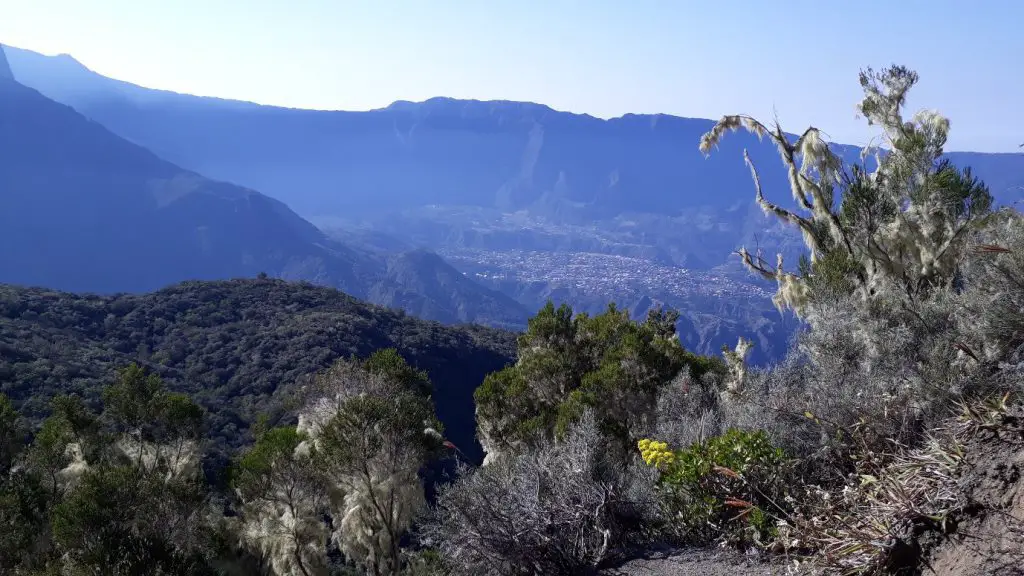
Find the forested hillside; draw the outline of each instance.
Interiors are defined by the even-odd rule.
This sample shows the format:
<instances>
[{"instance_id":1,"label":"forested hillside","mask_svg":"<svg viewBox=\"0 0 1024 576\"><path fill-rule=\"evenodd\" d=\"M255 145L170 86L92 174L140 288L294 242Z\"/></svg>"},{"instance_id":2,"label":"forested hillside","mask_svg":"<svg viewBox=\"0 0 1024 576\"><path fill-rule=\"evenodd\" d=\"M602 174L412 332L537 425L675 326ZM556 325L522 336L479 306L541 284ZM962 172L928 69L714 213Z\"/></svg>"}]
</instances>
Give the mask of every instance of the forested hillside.
<instances>
[{"instance_id":1,"label":"forested hillside","mask_svg":"<svg viewBox=\"0 0 1024 576\"><path fill-rule=\"evenodd\" d=\"M395 347L413 366L427 371L435 385L438 414L449 429L449 435L464 452L476 458L480 453L473 436L472 393L486 375L513 360L515 337L512 333L473 326L447 327L356 300L331 288L267 279L214 282L188 282L149 294L100 297L0 285L0 388L33 423L50 411L50 401L56 394L77 394L93 407L99 406L101 388L111 382L116 371L135 361L164 378L172 390L187 393L208 410L207 433L212 442L227 451L252 441L247 430L260 414L269 415L271 423L294 421L294 407L289 404L289 393L307 376L327 367L337 359L368 354L382 348Z\"/></svg>"}]
</instances>

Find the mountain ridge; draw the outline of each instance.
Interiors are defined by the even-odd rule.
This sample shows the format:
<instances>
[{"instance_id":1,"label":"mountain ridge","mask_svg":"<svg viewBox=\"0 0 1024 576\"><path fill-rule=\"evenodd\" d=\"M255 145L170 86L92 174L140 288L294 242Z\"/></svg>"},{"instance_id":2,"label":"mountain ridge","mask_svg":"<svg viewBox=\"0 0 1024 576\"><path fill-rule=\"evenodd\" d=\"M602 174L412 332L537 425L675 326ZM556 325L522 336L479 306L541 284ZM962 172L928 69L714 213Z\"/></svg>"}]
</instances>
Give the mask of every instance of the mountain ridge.
<instances>
[{"instance_id":1,"label":"mountain ridge","mask_svg":"<svg viewBox=\"0 0 1024 576\"><path fill-rule=\"evenodd\" d=\"M786 181L771 146L743 133L723 143L721 151L706 158L696 149L700 136L714 125L712 120L662 115L628 114L608 120L553 109L542 104L501 101L466 101L440 97L417 103L401 102L369 112L315 111L253 105L224 104L179 94L169 97L133 85L127 97L126 88L92 72L89 81L62 82L53 60L24 51L11 51L14 75L51 97L68 104L126 138L152 150L161 157L206 176L250 187L279 199L306 218L315 221L344 215L378 217L389 209L406 209L430 204L486 206L512 212L524 209L560 220L580 222L604 219L629 211L678 213L700 205L722 206L751 200L750 184L741 151L748 147L766 186ZM1006 153L987 160L1024 166L1024 156ZM1016 179L1001 184L992 179L996 195L1017 185ZM988 172L1010 173L1012 169L998 166Z\"/></svg>"},{"instance_id":2,"label":"mountain ridge","mask_svg":"<svg viewBox=\"0 0 1024 576\"><path fill-rule=\"evenodd\" d=\"M365 110L353 110L337 108L308 108L262 103L244 99L192 94L169 89L149 87L129 81L105 76L93 70L69 54L46 55L36 51L0 43L0 51L6 50L15 54L22 73L28 71L42 59L70 61L79 71L91 75L97 80L119 85L128 89L221 103L242 107L270 109L284 111L362 114L361 113L399 110L406 111L417 108L429 109L438 105L487 106L492 108L515 109L527 109L574 117L604 123L614 123L618 121L648 121L655 125L659 120L707 123L715 123L716 119L659 112L640 113L628 112L613 116L603 117L588 113L556 108L541 102L526 100L460 98L438 95L418 100L399 99L382 106ZM966 149L947 151L954 154L1017 155L1022 153L1013 151L981 152ZM851 144L835 143L840 146L856 146Z\"/></svg>"},{"instance_id":3,"label":"mountain ridge","mask_svg":"<svg viewBox=\"0 0 1024 576\"><path fill-rule=\"evenodd\" d=\"M29 72L41 60L46 59L70 61L69 66L77 68L76 73L92 75L99 83L117 84L125 89L153 92L172 97L179 96L257 108L275 109L285 111L360 113L393 110L399 110L424 106L428 107L442 103L528 108L559 114L565 114L605 122L637 116L646 118L663 116L688 120L705 120L700 118L674 115L663 113L625 113L607 118L593 115L585 112L557 109L539 102L524 100L461 98L438 95L415 101L400 99L379 107L365 110L352 110L332 108L305 108L263 103L243 99L191 94L170 89L149 87L126 80L117 79L100 74L69 54L47 55L33 50L0 43L0 48L13 53L18 62L22 74ZM30 79L27 84L33 85Z\"/></svg>"},{"instance_id":4,"label":"mountain ridge","mask_svg":"<svg viewBox=\"0 0 1024 576\"><path fill-rule=\"evenodd\" d=\"M779 252L791 266L805 249L798 234L765 217L754 201L754 187L742 157L745 148L758 169L766 196L786 208L792 203L786 173L773 146L745 132L730 136L707 158L698 149L699 138L715 124L710 120L661 115L627 114L610 120L555 110L542 104L433 98L421 103L400 102L370 112L314 111L257 106L232 107L178 94L172 101L141 91L135 99L60 82L45 73L54 63L42 57L11 59L15 75L34 74L40 91L63 92L63 101L114 132L191 171L258 190L280 200L308 220L347 240L355 239L385 262L393 252L421 246L440 254L479 283L509 296L526 309L537 309L548 296L586 311L601 310L612 300L628 306L644 296L689 311L680 327L684 341L698 345L697 353L715 354L722 342L732 346L740 335L762 343L752 355L756 362L771 361L785 347L789 330L769 321L772 309L763 284L739 267L734 254L741 245L771 255ZM971 165L1002 205L1018 201L1024 189L1024 154L949 153L956 165ZM418 313L446 313L462 309L439 300L424 302L394 283L382 282L375 297L386 302L405 298ZM442 294L458 284L442 282L435 270L402 276ZM860 149L836 144L835 149L845 158L857 158Z\"/></svg>"},{"instance_id":5,"label":"mountain ridge","mask_svg":"<svg viewBox=\"0 0 1024 576\"><path fill-rule=\"evenodd\" d=\"M241 103L154 91L87 72L90 78L64 82L53 58L22 50L11 50L10 61L16 77L174 163L213 178L250 187L281 200L304 217L315 222L340 216L379 217L391 209L406 209L430 204L486 206L506 211L526 210L561 221L582 222L605 219L630 211L676 213L705 205L721 208L741 201L749 203L752 193L741 150L748 147L767 187L787 181L771 146L743 133L725 141L721 151L706 158L696 149L700 136L714 125L714 120L673 116L628 114L610 119L554 110L546 105L528 102L464 100L438 96L419 103L402 101L368 112L306 110ZM1024 183L1024 177L992 178L992 174L1024 173L1024 156L1010 152L985 159L998 165L980 175L991 183L998 198ZM950 153L958 161L978 161L978 154ZM856 156L856 148L837 144L850 156Z\"/></svg>"},{"instance_id":6,"label":"mountain ridge","mask_svg":"<svg viewBox=\"0 0 1024 576\"><path fill-rule=\"evenodd\" d=\"M255 276L263 271L284 279L313 281L365 297L381 284L401 286L402 280L391 277L384 260L378 255L361 252L334 240L289 209L283 202L245 187L206 178L164 160L147 149L120 138L105 127L15 81L3 78L0 82L0 154L10 166L0 174L0 187L11 192L0 195L0 242L20 249L0 251L0 282L92 293L147 292L185 280L208 280ZM502 326L524 326L528 312L509 298L467 280L457 291L404 297L391 297L386 303L399 308L409 305L438 312L429 319L452 323L494 320ZM444 261L436 258L419 274L458 274ZM486 311L489 317L465 315L467 309ZM435 297L444 299L426 306Z\"/></svg>"}]
</instances>

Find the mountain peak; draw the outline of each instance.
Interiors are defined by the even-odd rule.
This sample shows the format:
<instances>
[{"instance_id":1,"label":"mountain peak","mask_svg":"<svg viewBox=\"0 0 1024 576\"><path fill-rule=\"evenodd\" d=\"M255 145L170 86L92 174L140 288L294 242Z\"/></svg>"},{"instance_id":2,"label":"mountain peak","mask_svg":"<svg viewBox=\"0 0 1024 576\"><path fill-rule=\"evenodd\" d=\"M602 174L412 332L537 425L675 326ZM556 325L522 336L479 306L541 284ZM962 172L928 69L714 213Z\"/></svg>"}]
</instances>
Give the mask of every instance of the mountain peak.
<instances>
[{"instance_id":1,"label":"mountain peak","mask_svg":"<svg viewBox=\"0 0 1024 576\"><path fill-rule=\"evenodd\" d=\"M409 111L425 113L433 113L462 116L486 116L498 114L519 114L541 116L547 113L554 113L555 110L545 105L532 102L505 100L489 100L465 99L439 96L430 98L420 102L401 100L396 101L381 110L392 111Z\"/></svg>"},{"instance_id":2,"label":"mountain peak","mask_svg":"<svg viewBox=\"0 0 1024 576\"><path fill-rule=\"evenodd\" d=\"M12 80L14 79L13 73L7 60L4 49L4 45L0 44L0 78Z\"/></svg>"}]
</instances>

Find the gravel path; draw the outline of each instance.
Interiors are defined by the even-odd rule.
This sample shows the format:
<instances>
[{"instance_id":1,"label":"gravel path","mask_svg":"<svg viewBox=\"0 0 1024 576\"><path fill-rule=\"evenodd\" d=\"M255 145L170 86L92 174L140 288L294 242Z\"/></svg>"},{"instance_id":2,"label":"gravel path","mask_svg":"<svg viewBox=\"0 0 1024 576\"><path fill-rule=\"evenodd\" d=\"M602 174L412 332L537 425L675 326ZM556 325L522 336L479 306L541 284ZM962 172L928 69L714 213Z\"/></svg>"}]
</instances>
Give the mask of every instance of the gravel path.
<instances>
[{"instance_id":1,"label":"gravel path","mask_svg":"<svg viewBox=\"0 0 1024 576\"><path fill-rule=\"evenodd\" d=\"M774 576L782 576L786 574L786 566L780 563L766 563L755 558L749 558L735 552L718 550L690 550L654 553L647 557L631 560L617 567L607 569L602 572L602 576Z\"/></svg>"}]
</instances>

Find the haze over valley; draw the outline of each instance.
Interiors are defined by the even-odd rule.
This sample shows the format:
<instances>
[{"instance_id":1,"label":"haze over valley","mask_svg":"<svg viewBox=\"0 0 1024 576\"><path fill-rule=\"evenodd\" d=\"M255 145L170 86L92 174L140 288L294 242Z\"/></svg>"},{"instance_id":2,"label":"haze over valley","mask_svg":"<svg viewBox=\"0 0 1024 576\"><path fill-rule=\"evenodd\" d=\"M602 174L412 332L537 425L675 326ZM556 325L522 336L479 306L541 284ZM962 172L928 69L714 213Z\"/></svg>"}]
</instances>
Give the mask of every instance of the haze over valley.
<instances>
[{"instance_id":1,"label":"haze over valley","mask_svg":"<svg viewBox=\"0 0 1024 576\"><path fill-rule=\"evenodd\" d=\"M309 279L443 321L482 321L501 326L524 326L527 313L551 299L594 313L613 301L642 317L651 306L670 305L682 310L681 336L700 353L714 352L743 335L756 341L753 359L759 364L778 357L797 323L791 315L777 312L768 299L773 287L744 271L733 252L741 246L760 248L768 257L780 251L793 263L802 245L796 232L766 217L753 201L753 187L743 163L742 150L748 147L768 190L782 189L786 180L771 146L744 135L724 143L719 152L706 159L696 146L713 121L660 115L629 115L608 120L556 111L540 104L502 101L488 102L437 98L418 103L402 102L371 112L323 112L272 107L151 90L96 74L70 56L51 56L7 46L11 70L18 82L68 106L119 136L190 172L268 195L316 225L333 241L312 241L358 261L364 270L347 279L323 254L290 255L274 266L252 261L243 268L191 272L184 277L221 277L265 271L279 277ZM949 153L951 161L971 165L1002 204L1016 202L1024 185L1024 155ZM109 285L58 284L69 289L133 290L140 287L108 275ZM290 225L266 220L255 225L270 237L303 224L291 215ZM437 287L426 296L399 285L413 274ZM445 259L395 258L406 251L436 252ZM450 264L462 272L469 283L437 270ZM846 157L855 158L858 149L840 147ZM306 237L318 234L307 226Z\"/></svg>"}]
</instances>

